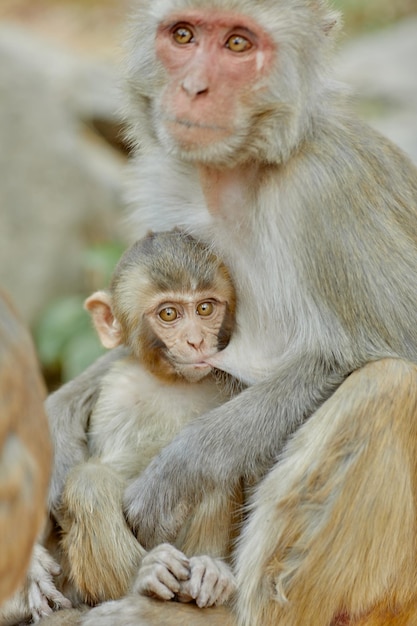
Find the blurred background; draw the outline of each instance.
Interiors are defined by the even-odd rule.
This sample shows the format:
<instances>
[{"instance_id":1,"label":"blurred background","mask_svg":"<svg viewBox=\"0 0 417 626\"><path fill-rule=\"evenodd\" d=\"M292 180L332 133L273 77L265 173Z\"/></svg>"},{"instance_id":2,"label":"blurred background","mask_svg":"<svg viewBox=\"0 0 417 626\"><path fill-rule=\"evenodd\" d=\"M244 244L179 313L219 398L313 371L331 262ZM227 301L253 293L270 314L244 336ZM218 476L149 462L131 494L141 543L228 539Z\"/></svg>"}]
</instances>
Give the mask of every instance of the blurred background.
<instances>
[{"instance_id":1,"label":"blurred background","mask_svg":"<svg viewBox=\"0 0 417 626\"><path fill-rule=\"evenodd\" d=\"M128 154L124 144L120 105L124 30L131 0L0 0L0 286L9 292L23 318L31 328L48 385L51 389L84 369L101 351L81 303L90 292L107 286L109 275L128 240L123 195L124 179ZM417 162L417 0L334 0L334 6L344 12L344 27L337 56L339 76L351 85L359 113L396 142Z\"/></svg>"}]
</instances>

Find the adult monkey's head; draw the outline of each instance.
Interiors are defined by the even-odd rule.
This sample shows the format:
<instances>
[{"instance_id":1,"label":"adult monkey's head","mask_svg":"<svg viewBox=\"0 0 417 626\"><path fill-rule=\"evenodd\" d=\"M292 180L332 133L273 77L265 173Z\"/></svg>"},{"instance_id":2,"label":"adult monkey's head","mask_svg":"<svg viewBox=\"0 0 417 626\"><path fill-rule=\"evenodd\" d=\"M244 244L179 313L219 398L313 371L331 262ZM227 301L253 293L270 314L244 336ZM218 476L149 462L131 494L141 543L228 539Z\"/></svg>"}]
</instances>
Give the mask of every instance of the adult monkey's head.
<instances>
[{"instance_id":1,"label":"adult monkey's head","mask_svg":"<svg viewBox=\"0 0 417 626\"><path fill-rule=\"evenodd\" d=\"M317 111L330 89L326 78L327 54L337 16L322 0L302 0L296 3L285 0L139 0L130 43L131 49L128 77L130 86L130 117L135 125L131 134L142 142L159 142L169 151L186 160L214 165L234 165L252 158L271 163L284 161L311 129L311 111Z\"/></svg>"}]
</instances>

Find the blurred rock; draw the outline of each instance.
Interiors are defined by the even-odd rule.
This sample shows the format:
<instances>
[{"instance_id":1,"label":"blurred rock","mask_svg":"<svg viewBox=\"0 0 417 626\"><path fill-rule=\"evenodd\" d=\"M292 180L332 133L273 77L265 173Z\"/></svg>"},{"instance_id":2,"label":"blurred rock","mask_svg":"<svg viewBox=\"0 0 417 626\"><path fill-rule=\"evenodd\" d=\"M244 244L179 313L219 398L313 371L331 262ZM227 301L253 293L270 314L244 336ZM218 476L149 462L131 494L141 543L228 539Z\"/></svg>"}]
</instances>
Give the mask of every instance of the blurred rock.
<instances>
[{"instance_id":1,"label":"blurred rock","mask_svg":"<svg viewBox=\"0 0 417 626\"><path fill-rule=\"evenodd\" d=\"M339 57L340 77L352 86L354 94L358 97L359 112L369 120L373 126L400 146L417 162L417 17L413 17L396 24L385 30L357 38L342 47Z\"/></svg>"},{"instance_id":2,"label":"blurred rock","mask_svg":"<svg viewBox=\"0 0 417 626\"><path fill-rule=\"evenodd\" d=\"M82 283L82 252L89 243L116 238L120 235L123 178L125 158L94 130L97 121L112 128L119 128L118 69L98 62L92 62L48 45L16 25L1 23L0 28L0 285L8 290L25 320L31 324L50 298L79 290Z\"/></svg>"}]
</instances>

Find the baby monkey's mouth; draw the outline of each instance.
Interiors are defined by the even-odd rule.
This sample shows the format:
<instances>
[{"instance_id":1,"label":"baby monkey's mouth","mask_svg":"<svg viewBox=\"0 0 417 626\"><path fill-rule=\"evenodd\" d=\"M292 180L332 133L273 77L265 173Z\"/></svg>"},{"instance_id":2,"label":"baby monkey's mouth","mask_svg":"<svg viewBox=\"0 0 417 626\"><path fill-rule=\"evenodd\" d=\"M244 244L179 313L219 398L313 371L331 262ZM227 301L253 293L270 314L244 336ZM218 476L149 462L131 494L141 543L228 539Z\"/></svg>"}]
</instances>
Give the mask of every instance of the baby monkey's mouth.
<instances>
[{"instance_id":1,"label":"baby monkey's mouth","mask_svg":"<svg viewBox=\"0 0 417 626\"><path fill-rule=\"evenodd\" d=\"M177 361L177 365L180 367L194 368L198 369L207 367L211 367L211 366L208 362L209 357L208 356L206 361L206 359L201 359L197 361Z\"/></svg>"},{"instance_id":2,"label":"baby monkey's mouth","mask_svg":"<svg viewBox=\"0 0 417 626\"><path fill-rule=\"evenodd\" d=\"M186 356L182 354L180 358L174 358L175 362L178 367L187 367L199 369L201 368L212 367L210 360L220 351L216 350L208 351L204 353L195 354Z\"/></svg>"},{"instance_id":3,"label":"baby monkey's mouth","mask_svg":"<svg viewBox=\"0 0 417 626\"><path fill-rule=\"evenodd\" d=\"M204 362L193 363L189 365L196 368L196 369L200 369L208 367L212 367L208 363L203 361Z\"/></svg>"}]
</instances>

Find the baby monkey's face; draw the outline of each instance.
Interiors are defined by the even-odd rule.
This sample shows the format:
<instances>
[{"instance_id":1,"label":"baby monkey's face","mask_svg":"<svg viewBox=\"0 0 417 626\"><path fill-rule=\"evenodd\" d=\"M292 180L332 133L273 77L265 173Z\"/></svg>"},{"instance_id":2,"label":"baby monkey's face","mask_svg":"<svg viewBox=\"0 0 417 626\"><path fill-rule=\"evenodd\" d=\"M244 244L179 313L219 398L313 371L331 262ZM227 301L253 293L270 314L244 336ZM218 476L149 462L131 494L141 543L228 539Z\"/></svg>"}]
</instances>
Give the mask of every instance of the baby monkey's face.
<instances>
[{"instance_id":1,"label":"baby monkey's face","mask_svg":"<svg viewBox=\"0 0 417 626\"><path fill-rule=\"evenodd\" d=\"M161 350L177 372L188 381L195 382L205 377L213 368L205 361L227 345L224 339L223 325L227 309L227 303L219 297L217 293L196 292L187 294L165 294L161 300L146 313L149 325L156 337L161 343Z\"/></svg>"}]
</instances>

